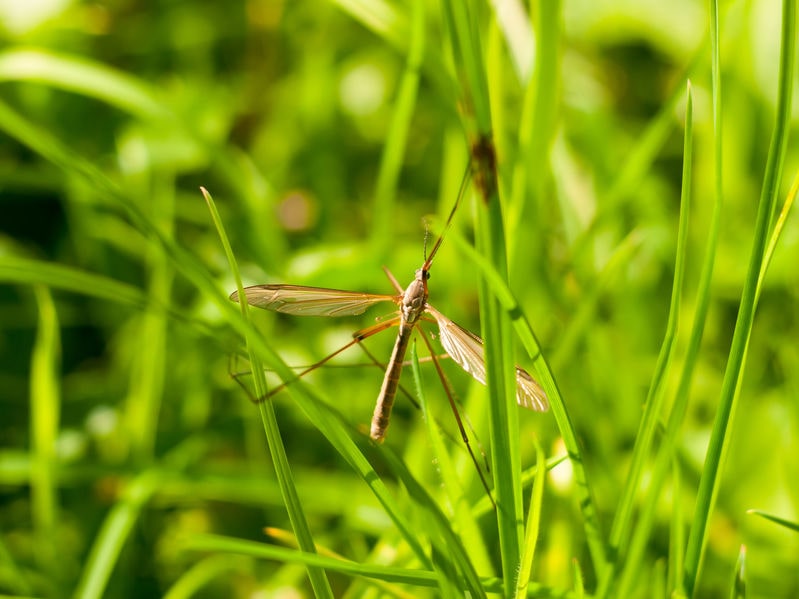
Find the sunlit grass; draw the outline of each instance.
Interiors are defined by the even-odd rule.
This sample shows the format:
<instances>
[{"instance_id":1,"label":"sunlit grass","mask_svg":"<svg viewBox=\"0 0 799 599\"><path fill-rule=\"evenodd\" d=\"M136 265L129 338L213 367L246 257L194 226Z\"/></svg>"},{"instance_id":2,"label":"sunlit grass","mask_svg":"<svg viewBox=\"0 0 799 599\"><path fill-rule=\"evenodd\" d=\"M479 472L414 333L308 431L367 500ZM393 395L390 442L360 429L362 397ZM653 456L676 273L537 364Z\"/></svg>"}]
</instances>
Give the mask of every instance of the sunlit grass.
<instances>
[{"instance_id":1,"label":"sunlit grass","mask_svg":"<svg viewBox=\"0 0 799 599\"><path fill-rule=\"evenodd\" d=\"M791 215L797 154L789 139L795 71L795 6L694 6L691 10L543 2L528 5L413 1L406 4L339 2L248 5L246 14L226 5L139 7L136 13L65 12L27 33L9 33L0 56L3 206L0 242L0 336L2 399L0 593L30 596L250 596L290 589L312 596L671 596L793 596L797 587L795 500L790 491L797 466L795 387L796 226ZM465 448L423 343L413 350L402 383L422 409L399 397L385 445L372 444L365 433L382 374L373 366L322 369L257 406L229 377L229 356L248 356L253 397L263 397L270 381L293 381L297 365L314 363L385 313L338 320L267 314L229 301L229 293L247 284L278 282L390 293L383 264L405 285L440 230L470 159L475 177L431 269L430 303L486 340L488 388L476 384L450 360L442 360L483 475L493 488L489 498ZM512 375L515 362L534 374L548 394L552 411L543 415L516 409ZM365 342L379 360L387 359L392 331ZM368 82L369 89L344 88L344 80ZM355 347L346 362L369 362Z\"/></svg>"}]
</instances>

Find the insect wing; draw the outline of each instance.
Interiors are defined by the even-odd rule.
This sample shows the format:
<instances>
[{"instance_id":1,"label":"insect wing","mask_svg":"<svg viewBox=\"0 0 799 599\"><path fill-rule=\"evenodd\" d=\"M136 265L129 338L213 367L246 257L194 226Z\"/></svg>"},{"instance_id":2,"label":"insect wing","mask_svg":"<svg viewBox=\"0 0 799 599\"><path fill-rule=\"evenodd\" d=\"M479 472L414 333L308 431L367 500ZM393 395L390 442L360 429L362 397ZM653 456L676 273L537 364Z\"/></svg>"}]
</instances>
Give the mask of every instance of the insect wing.
<instances>
[{"instance_id":1,"label":"insect wing","mask_svg":"<svg viewBox=\"0 0 799 599\"><path fill-rule=\"evenodd\" d=\"M358 315L376 303L385 302L398 302L398 298L388 295L382 295L304 286L286 285L258 285L245 288L244 294L249 305L273 311L295 315L328 316L332 317ZM234 291L229 298L234 301L239 301L238 291Z\"/></svg>"},{"instance_id":2,"label":"insect wing","mask_svg":"<svg viewBox=\"0 0 799 599\"><path fill-rule=\"evenodd\" d=\"M438 323L441 343L445 350L454 361L481 383L486 384L486 373L484 356L483 343L481 339L467 330L461 327L428 305L427 310L435 319ZM516 379L516 400L520 406L538 411L546 411L548 407L548 400L544 391L531 375L517 365L515 369Z\"/></svg>"}]
</instances>

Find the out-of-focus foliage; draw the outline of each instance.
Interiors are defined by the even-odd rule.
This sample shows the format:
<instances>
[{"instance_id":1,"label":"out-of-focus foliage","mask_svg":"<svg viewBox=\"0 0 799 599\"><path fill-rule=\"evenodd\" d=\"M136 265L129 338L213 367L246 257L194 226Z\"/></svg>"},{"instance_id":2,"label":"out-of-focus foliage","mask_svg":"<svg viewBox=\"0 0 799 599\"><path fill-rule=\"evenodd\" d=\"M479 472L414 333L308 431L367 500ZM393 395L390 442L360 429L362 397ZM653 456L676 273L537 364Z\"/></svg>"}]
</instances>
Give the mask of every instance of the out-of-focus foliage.
<instances>
[{"instance_id":1,"label":"out-of-focus foliage","mask_svg":"<svg viewBox=\"0 0 799 599\"><path fill-rule=\"evenodd\" d=\"M424 259L424 216L445 214L454 201L470 145L462 124L470 110L439 3L424 2L425 51L398 179L382 209L374 199L406 66L414 4L259 0L88 3L28 1L0 4L0 424L0 593L56 597L94 588L86 572L109 559L106 596L146 597L202 589L202 596L245 597L291 589L310 594L305 568L298 564L186 550L183 540L206 532L266 542L262 528L290 529L256 410L228 372L247 368L235 355L244 345L218 304L198 288L186 260L167 248L180 247L225 296L236 287L198 186L212 191L247 284L274 282L392 293L379 267L386 264L404 285ZM503 196L508 202L508 252L510 285L539 338L579 435L601 523L610 530L667 321L679 217L685 84L690 76L694 100L694 166L686 277L675 362L686 350L714 195L708 2L563 1L552 89L536 90L537 8L515 2L473 3L484 42ZM697 596L727 596L743 543L749 597L791 597L799 593L799 536L746 513L749 508L799 520L799 354L797 332L799 226L789 218L765 282ZM775 114L780 24L778 3L731 2L720 7L724 208L709 313L679 444L680 485L668 484L659 499L654 529L633 586L637 597L652 597L669 555L670 528L689 526L736 317ZM419 568L371 491L283 392L274 402L301 501L317 542L354 562ZM554 470L545 493L533 580L556 593L571 589L576 557L590 592L597 584L567 463ZM337 348L382 313L375 309L363 317L340 320L254 314L266 338L290 365L309 365ZM356 348L337 361L360 366L319 369L304 380L320 389L353 427L367 425L382 376ZM454 320L478 332L477 270L445 240L431 272L431 303ZM420 413L400 396L387 442L449 514ZM520 412L523 467L535 464L534 434L553 457L561 454L559 432L550 416ZM443 364L478 438L488 443L484 390L450 364ZM426 395L449 437L458 435L432 367L425 364ZM524 138L531 93L554 108L541 140ZM486 547L481 577L499 575L495 518L479 518ZM472 503L486 500L467 453L450 443ZM334 572L329 575L335 595L361 596L371 588L364 579ZM799 152L789 144L782 199L799 164ZM390 354L391 332L367 343L381 360ZM469 195L454 226L468 233L473 214ZM527 144L540 145L540 163L525 163ZM406 586L409 596L438 591ZM667 380L670 407L677 374Z\"/></svg>"}]
</instances>

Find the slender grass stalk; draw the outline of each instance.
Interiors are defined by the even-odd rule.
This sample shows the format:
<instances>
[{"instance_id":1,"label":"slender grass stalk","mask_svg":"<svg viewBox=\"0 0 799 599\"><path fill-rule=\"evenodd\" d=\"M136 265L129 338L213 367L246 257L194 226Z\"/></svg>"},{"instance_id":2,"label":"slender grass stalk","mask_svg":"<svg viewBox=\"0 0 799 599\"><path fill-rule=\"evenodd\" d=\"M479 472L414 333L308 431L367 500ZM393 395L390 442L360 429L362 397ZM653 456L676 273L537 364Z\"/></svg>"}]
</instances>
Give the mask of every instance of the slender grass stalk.
<instances>
[{"instance_id":1,"label":"slender grass stalk","mask_svg":"<svg viewBox=\"0 0 799 599\"><path fill-rule=\"evenodd\" d=\"M486 574L493 574L491 562L483 539L459 477L444 443L439 426L430 410L425 391L426 387L419 364L415 342L410 349L411 367L416 388L416 394L424 414L428 436L439 474L446 494L448 506L453 516L453 526L469 552L469 557L477 570Z\"/></svg>"},{"instance_id":2,"label":"slender grass stalk","mask_svg":"<svg viewBox=\"0 0 799 599\"><path fill-rule=\"evenodd\" d=\"M494 298L488 281L484 276L480 282L478 295L481 308L481 327L484 341L488 391L491 398L489 413L490 438L503 578L508 594L517 576L521 555L522 527L522 495L518 419L515 402L512 350L509 319ZM465 94L473 112L467 113L465 126L472 145L472 165L476 187L479 195L476 233L478 248L504 281L507 277L507 257L496 167L489 94L475 4L468 2L448 1L444 8L447 19L455 63L463 74Z\"/></svg>"},{"instance_id":3,"label":"slender grass stalk","mask_svg":"<svg viewBox=\"0 0 799 599\"><path fill-rule=\"evenodd\" d=\"M419 587L435 587L438 583L437 575L431 571L387 566L364 564L321 555L316 552L304 552L247 540L237 539L216 535L205 534L189 537L183 543L183 547L188 550L246 555L254 558L274 560L286 563L298 563L310 568L322 569L340 573L379 579L383 581L407 584Z\"/></svg>"},{"instance_id":4,"label":"slender grass stalk","mask_svg":"<svg viewBox=\"0 0 799 599\"><path fill-rule=\"evenodd\" d=\"M662 407L665 395L665 381L670 370L674 353L674 344L680 320L680 307L683 301L683 284L688 244L689 220L691 200L693 151L693 101L689 82L686 103L680 219L677 238L675 263L671 297L666 329L647 396L635 443L629 472L615 515L609 538L616 557L606 579L602 581L603 592L599 596L608 591L614 575L629 549L629 537L634 517L633 506L650 453L655 433L660 427ZM649 508L653 511L657 495L649 497Z\"/></svg>"},{"instance_id":5,"label":"slender grass stalk","mask_svg":"<svg viewBox=\"0 0 799 599\"><path fill-rule=\"evenodd\" d=\"M201 589L224 575L248 570L252 565L250 560L244 560L238 555L220 554L205 558L198 561L182 574L178 579L163 595L164 599L189 599L197 595Z\"/></svg>"},{"instance_id":6,"label":"slender grass stalk","mask_svg":"<svg viewBox=\"0 0 799 599\"><path fill-rule=\"evenodd\" d=\"M745 570L746 562L746 547L741 545L730 590L730 599L745 599L747 596L747 590Z\"/></svg>"},{"instance_id":7,"label":"slender grass stalk","mask_svg":"<svg viewBox=\"0 0 799 599\"><path fill-rule=\"evenodd\" d=\"M799 522L790 521L764 512L760 510L748 510L747 513L757 515L763 518L795 532L799 533Z\"/></svg>"},{"instance_id":8,"label":"slender grass stalk","mask_svg":"<svg viewBox=\"0 0 799 599\"><path fill-rule=\"evenodd\" d=\"M126 400L126 420L132 443L132 452L136 461L142 464L150 463L155 458L155 447L159 416L165 380L166 351L168 332L168 312L164 307L169 305L174 273L163 252L156 246L149 246L147 260L150 267L147 293L149 309L140 316L142 334L135 339L140 345L132 364L128 396ZM171 237L174 224L174 193L171 187L164 186L157 189L152 204L153 220L166 237Z\"/></svg>"},{"instance_id":9,"label":"slender grass stalk","mask_svg":"<svg viewBox=\"0 0 799 599\"><path fill-rule=\"evenodd\" d=\"M127 484L120 500L107 515L86 559L83 570L73 597L84 599L93 599L105 596L106 588L114 567L125 544L143 508L158 488L161 481L161 473L154 469L147 469Z\"/></svg>"},{"instance_id":10,"label":"slender grass stalk","mask_svg":"<svg viewBox=\"0 0 799 599\"><path fill-rule=\"evenodd\" d=\"M378 256L385 256L391 243L394 218L396 213L394 209L397 183L405 152L419 89L420 68L424 58L426 29L425 4L423 0L413 0L409 48L405 67L383 151L376 185L373 222L371 240L374 253Z\"/></svg>"},{"instance_id":11,"label":"slender grass stalk","mask_svg":"<svg viewBox=\"0 0 799 599\"><path fill-rule=\"evenodd\" d=\"M669 567L667 579L667 588L675 598L682 596L681 583L681 576L684 566L683 562L684 556L686 526L683 507L681 502L675 500L670 523L669 554ZM672 461L672 474L671 481L672 491L675 498L682 496L683 487L682 482L682 472L680 462L675 457ZM651 528L651 523L645 521L641 526Z\"/></svg>"},{"instance_id":12,"label":"slender grass stalk","mask_svg":"<svg viewBox=\"0 0 799 599\"><path fill-rule=\"evenodd\" d=\"M707 539L710 518L717 498L723 462L729 447L728 431L733 421L744 367L746 351L751 333L756 305L756 291L766 249L769 221L775 207L786 151L794 72L796 38L795 15L796 8L793 0L785 0L783 4L779 80L776 120L764 178L755 226L754 242L743 290L727 366L724 376L719 404L700 481L695 512L687 547L685 568L685 586L689 596L694 596Z\"/></svg>"},{"instance_id":13,"label":"slender grass stalk","mask_svg":"<svg viewBox=\"0 0 799 599\"><path fill-rule=\"evenodd\" d=\"M680 438L680 429L686 412L694 369L697 364L710 302L710 295L723 206L722 179L722 155L721 120L722 115L720 65L720 57L718 39L718 7L716 2L711 3L711 46L714 136L714 200L697 293L695 313L674 402L667 423L649 486L648 496L644 503L644 511L635 530L630 551L620 583L620 589L629 588L636 573L638 561L648 540L653 523L653 513L667 475L676 457L676 452ZM683 594L683 575L672 587L677 595ZM682 544L678 547L672 546L672 551L682 551ZM684 562L681 558L673 560L681 566ZM672 526L680 526L675 522Z\"/></svg>"},{"instance_id":14,"label":"slender grass stalk","mask_svg":"<svg viewBox=\"0 0 799 599\"><path fill-rule=\"evenodd\" d=\"M61 401L59 369L61 349L58 315L49 289L41 285L35 285L33 289L39 314L37 334L32 356L30 378L30 397L32 457L31 488L32 517L39 548L35 555L42 570L53 576L53 584L57 584L60 579L57 537L57 526L59 501L55 475L56 459L56 441L60 427Z\"/></svg>"},{"instance_id":15,"label":"slender grass stalk","mask_svg":"<svg viewBox=\"0 0 799 599\"><path fill-rule=\"evenodd\" d=\"M520 157L515 161L507 205L507 235L510 248L516 248L519 242L518 231L523 225L524 210L535 214L542 213L544 208L541 204L547 197L546 191L551 185L551 148L558 124L560 91L560 55L562 8L560 0L538 0L532 4L536 21L535 52L535 61L532 79L526 85L521 119L518 128L518 145ZM511 260L519 253L510 251ZM532 193L532 199L528 199L528 193ZM515 271L511 264L510 272Z\"/></svg>"},{"instance_id":16,"label":"slender grass stalk","mask_svg":"<svg viewBox=\"0 0 799 599\"><path fill-rule=\"evenodd\" d=\"M272 402L269 400L259 401L258 405L275 471L290 521L300 547L303 551L311 553L315 552L314 540L298 494L288 460ZM201 189L226 254L235 279L239 297L245 297L240 273L226 233L212 197L205 189ZM250 341L251 335L247 335L248 354L252 366L256 397L265 397L267 393L267 386L263 367L258 355L253 349ZM308 574L311 585L317 597L333 597L332 589L324 571L320 568L308 567ZM239 302L243 320L248 320L248 302Z\"/></svg>"},{"instance_id":17,"label":"slender grass stalk","mask_svg":"<svg viewBox=\"0 0 799 599\"><path fill-rule=\"evenodd\" d=\"M597 569L603 568L607 560L607 550L600 524L598 512L593 496L576 431L547 361L541 350L532 328L514 295L489 261L454 230L449 230L448 239L481 273L489 283L491 293L496 297L502 308L511 319L515 330L528 355L533 360L537 379L546 392L573 469L578 491L578 501L584 517L584 528L591 554Z\"/></svg>"},{"instance_id":18,"label":"slender grass stalk","mask_svg":"<svg viewBox=\"0 0 799 599\"><path fill-rule=\"evenodd\" d=\"M543 466L545 459L545 453L539 442L535 439L536 462L539 466L536 472L536 476L531 491L531 495L525 532L520 570L516 585L515 598L520 599L526 596L534 561L536 545L539 535L546 475L546 470Z\"/></svg>"}]
</instances>

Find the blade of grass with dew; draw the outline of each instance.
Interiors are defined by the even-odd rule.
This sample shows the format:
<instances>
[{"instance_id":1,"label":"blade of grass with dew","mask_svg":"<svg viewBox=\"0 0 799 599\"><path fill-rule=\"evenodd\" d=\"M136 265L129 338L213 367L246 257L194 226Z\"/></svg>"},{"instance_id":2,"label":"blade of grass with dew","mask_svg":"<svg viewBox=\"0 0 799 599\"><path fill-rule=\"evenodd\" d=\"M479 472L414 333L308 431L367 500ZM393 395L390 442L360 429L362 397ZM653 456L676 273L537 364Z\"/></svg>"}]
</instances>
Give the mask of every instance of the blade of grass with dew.
<instances>
[{"instance_id":1,"label":"blade of grass with dew","mask_svg":"<svg viewBox=\"0 0 799 599\"><path fill-rule=\"evenodd\" d=\"M698 492L696 508L686 551L685 585L689 596L693 596L698 581L702 559L708 538L708 529L720 486L722 466L729 446L728 432L734 418L739 386L742 378L746 351L751 333L755 310L757 285L766 247L769 221L774 210L786 153L794 75L796 36L795 18L796 6L792 0L783 0L781 47L776 117L756 219L752 252L742 294L727 365L723 379L719 407L715 418Z\"/></svg>"},{"instance_id":2,"label":"blade of grass with dew","mask_svg":"<svg viewBox=\"0 0 799 599\"><path fill-rule=\"evenodd\" d=\"M58 537L56 530L59 501L54 469L56 465L56 442L59 432L61 408L60 379L58 375L61 347L58 315L49 288L36 284L33 289L38 311L37 331L31 358L30 379L30 424L32 468L31 475L31 500L32 518L38 546L35 556L42 571L48 573L54 585L62 579L57 549L54 539Z\"/></svg>"},{"instance_id":3,"label":"blade of grass with dew","mask_svg":"<svg viewBox=\"0 0 799 599\"><path fill-rule=\"evenodd\" d=\"M278 424L272 400L258 401L259 412L261 416L268 445L276 475L292 527L301 549L309 553L315 552L315 543L296 488ZM233 274L239 297L244 297L243 285L237 263L224 228L212 197L205 189L200 188L206 201ZM266 397L267 387L263 366L257 354L253 351L250 339L251 335L247 335L247 344L249 359L252 366L256 397ZM332 590L324 570L308 567L308 574L311 585L317 597L333 597ZM249 320L248 308L249 304L243 300L239 305L243 319Z\"/></svg>"},{"instance_id":4,"label":"blade of grass with dew","mask_svg":"<svg viewBox=\"0 0 799 599\"><path fill-rule=\"evenodd\" d=\"M416 394L422 409L434 458L453 516L453 521L464 544L469 549L469 556L477 571L492 575L494 574L490 559L483 539L473 515L463 488L444 444L440 428L429 407L421 370L419 366L418 355L415 342L411 347L411 368L416 388Z\"/></svg>"},{"instance_id":5,"label":"blade of grass with dew","mask_svg":"<svg viewBox=\"0 0 799 599\"><path fill-rule=\"evenodd\" d=\"M509 319L494 297L487 278L481 277L478 292L481 314L481 328L484 341L488 395L493 399L489 405L490 450L493 471L503 580L508 590L517 576L522 535L522 492L520 480L521 469L517 412L515 402L515 387ZM472 166L479 197L475 231L479 250L504 280L507 272L507 257L496 167L495 149L492 137L492 124L487 80L475 4L450 0L444 4L449 36L457 71L465 75L464 89L474 113L472 120L468 114L464 124L472 147Z\"/></svg>"},{"instance_id":6,"label":"blade of grass with dew","mask_svg":"<svg viewBox=\"0 0 799 599\"><path fill-rule=\"evenodd\" d=\"M406 62L382 155L376 184L371 244L374 254L381 257L386 255L392 239L393 224L396 216L394 209L397 183L407 145L407 141L418 95L421 65L425 49L425 3L421 0L413 0L409 47Z\"/></svg>"},{"instance_id":7,"label":"blade of grass with dew","mask_svg":"<svg viewBox=\"0 0 799 599\"><path fill-rule=\"evenodd\" d=\"M488 260L480 254L455 230L449 230L448 238L458 249L481 273L490 282L490 289L512 321L515 330L528 354L533 360L537 379L547 394L552 410L571 461L579 494L578 501L585 519L584 525L589 548L597 570L606 567L607 550L599 522L598 512L592 496L591 488L581 455L577 434L573 427L564 402L558 389L550 368L541 350L535 335L520 306L510 290Z\"/></svg>"},{"instance_id":8,"label":"blade of grass with dew","mask_svg":"<svg viewBox=\"0 0 799 599\"><path fill-rule=\"evenodd\" d=\"M613 579L629 548L629 539L634 517L634 504L650 453L653 440L661 422L661 415L665 394L665 380L671 369L675 346L674 341L676 337L680 319L680 307L683 301L683 284L688 244L689 221L692 185L693 109L690 83L687 89L683 157L682 184L680 203L680 216L678 228L674 272L669 310L665 332L636 436L628 476L620 496L610 533L609 541L615 558L599 588L606 590L614 583ZM597 594L603 597L604 590ZM649 497L652 502L657 498Z\"/></svg>"},{"instance_id":9,"label":"blade of grass with dew","mask_svg":"<svg viewBox=\"0 0 799 599\"><path fill-rule=\"evenodd\" d=\"M391 449L381 445L379 449L387 466L396 477L401 481L408 493L420 510L420 516L424 521L424 529L437 553L436 560L440 561L445 559L452 564L451 570L460 574L465 590L475 597L484 597L486 592L461 539L453 529L451 520L443 513L430 495L416 480L410 473L402 460Z\"/></svg>"},{"instance_id":10,"label":"blade of grass with dew","mask_svg":"<svg viewBox=\"0 0 799 599\"><path fill-rule=\"evenodd\" d=\"M474 517L478 517L493 510L493 505L489 497L484 497L475 503L472 509ZM522 471L522 484L524 488L532 484L538 475L539 466L537 464ZM563 462L570 458L566 455L549 458L544 465L546 472L548 472Z\"/></svg>"},{"instance_id":11,"label":"blade of grass with dew","mask_svg":"<svg viewBox=\"0 0 799 599\"><path fill-rule=\"evenodd\" d=\"M543 506L543 498L547 468L538 467L531 491L531 497L528 511L524 541L522 548L522 556L515 594L516 599L523 599L526 595L532 571L536 546L540 530L540 523ZM536 453L536 464L544 465L545 461L545 455L543 449L536 438L534 442Z\"/></svg>"}]
</instances>

